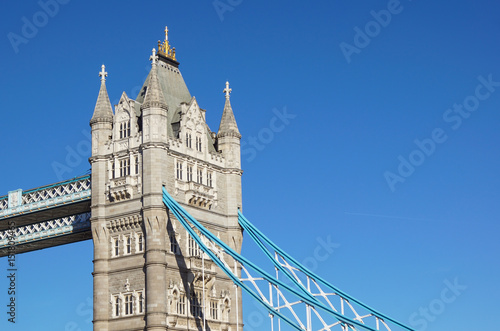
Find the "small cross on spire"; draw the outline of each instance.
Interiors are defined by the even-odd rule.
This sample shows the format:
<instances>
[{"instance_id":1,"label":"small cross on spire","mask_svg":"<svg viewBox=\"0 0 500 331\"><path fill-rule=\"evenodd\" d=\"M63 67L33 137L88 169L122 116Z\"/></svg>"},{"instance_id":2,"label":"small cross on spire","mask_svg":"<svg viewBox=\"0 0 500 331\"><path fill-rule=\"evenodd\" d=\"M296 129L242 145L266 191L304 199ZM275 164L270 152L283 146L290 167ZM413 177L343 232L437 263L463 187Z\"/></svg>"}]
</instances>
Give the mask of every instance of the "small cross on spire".
<instances>
[{"instance_id":1,"label":"small cross on spire","mask_svg":"<svg viewBox=\"0 0 500 331\"><path fill-rule=\"evenodd\" d=\"M223 91L226 95L226 99L229 99L230 95L230 94L232 90L233 89L229 88L229 83L230 82L226 81L226 87Z\"/></svg>"},{"instance_id":2,"label":"small cross on spire","mask_svg":"<svg viewBox=\"0 0 500 331\"><path fill-rule=\"evenodd\" d=\"M169 32L167 25L165 28L165 41L168 41L168 30Z\"/></svg>"},{"instance_id":3,"label":"small cross on spire","mask_svg":"<svg viewBox=\"0 0 500 331\"><path fill-rule=\"evenodd\" d=\"M101 78L101 82L104 83L108 74L107 73L105 70L105 66L104 63L101 67L101 73L100 71L99 75Z\"/></svg>"},{"instance_id":4,"label":"small cross on spire","mask_svg":"<svg viewBox=\"0 0 500 331\"><path fill-rule=\"evenodd\" d=\"M152 60L152 65L155 65L158 58L158 56L156 54L156 50L154 47L152 50L152 55L150 57L151 62Z\"/></svg>"}]
</instances>

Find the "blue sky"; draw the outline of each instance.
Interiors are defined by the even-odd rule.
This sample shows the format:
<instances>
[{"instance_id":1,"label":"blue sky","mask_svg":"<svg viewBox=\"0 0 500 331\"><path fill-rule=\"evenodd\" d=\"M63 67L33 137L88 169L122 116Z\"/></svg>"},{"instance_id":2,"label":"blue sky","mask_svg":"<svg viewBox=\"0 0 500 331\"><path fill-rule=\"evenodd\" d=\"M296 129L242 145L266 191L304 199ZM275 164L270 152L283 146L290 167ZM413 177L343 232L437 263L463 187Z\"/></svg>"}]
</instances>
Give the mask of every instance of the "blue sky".
<instances>
[{"instance_id":1,"label":"blue sky","mask_svg":"<svg viewBox=\"0 0 500 331\"><path fill-rule=\"evenodd\" d=\"M0 15L2 110L0 128L3 138L0 195L17 188L27 189L80 175L87 171L89 121L98 95L100 66L104 63L109 74L106 89L115 104L123 91L134 98L150 69L149 55L167 24L183 76L191 93L206 111L211 130L217 129L224 102L223 90L226 79L230 81L232 106L242 135L243 199L245 216L288 252L345 291L385 313L420 330L492 330L500 293L499 236L500 159L498 153L500 134L499 4L495 1L343 1L271 1L221 0L227 10L216 9L213 1L60 1L58 8L50 7L50 16L38 1L5 2ZM6 322L6 314L0 311L0 330L92 330L90 310L92 293L92 244L86 242L19 255L18 323L14 327ZM269 324L266 316L246 297L243 311L248 330L265 329ZM244 256L263 261L247 237L244 242ZM0 306L5 307L7 283L4 276L0 277ZM326 257L314 255L321 243L330 242ZM6 259L0 259L0 275L6 272ZM57 171L57 165L67 165L66 172ZM26 25L37 23L31 31Z\"/></svg>"}]
</instances>

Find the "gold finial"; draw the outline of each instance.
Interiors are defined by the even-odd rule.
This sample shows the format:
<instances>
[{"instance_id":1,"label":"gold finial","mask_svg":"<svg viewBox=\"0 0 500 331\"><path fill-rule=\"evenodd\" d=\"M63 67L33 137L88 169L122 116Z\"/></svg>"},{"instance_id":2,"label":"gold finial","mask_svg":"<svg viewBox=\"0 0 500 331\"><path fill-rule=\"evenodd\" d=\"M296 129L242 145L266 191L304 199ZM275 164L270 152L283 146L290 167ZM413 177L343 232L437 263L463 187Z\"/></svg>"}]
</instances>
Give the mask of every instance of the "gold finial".
<instances>
[{"instance_id":1,"label":"gold finial","mask_svg":"<svg viewBox=\"0 0 500 331\"><path fill-rule=\"evenodd\" d=\"M163 43L160 42L162 41L158 41L158 54L160 54L164 56L173 60L176 60L175 53L175 48L171 48L168 41L168 28L166 25L165 30L165 39Z\"/></svg>"}]
</instances>

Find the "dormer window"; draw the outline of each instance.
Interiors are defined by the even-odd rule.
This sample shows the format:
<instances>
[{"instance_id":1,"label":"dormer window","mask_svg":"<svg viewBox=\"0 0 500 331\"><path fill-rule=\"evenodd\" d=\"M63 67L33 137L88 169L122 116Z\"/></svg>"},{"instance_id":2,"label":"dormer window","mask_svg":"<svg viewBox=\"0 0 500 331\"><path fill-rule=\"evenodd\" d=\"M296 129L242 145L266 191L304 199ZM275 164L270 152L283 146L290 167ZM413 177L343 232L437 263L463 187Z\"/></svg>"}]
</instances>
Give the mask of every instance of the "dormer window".
<instances>
[{"instance_id":1,"label":"dormer window","mask_svg":"<svg viewBox=\"0 0 500 331\"><path fill-rule=\"evenodd\" d=\"M130 121L126 121L128 122L124 122L120 123L119 128L119 135L120 139L125 138L130 136Z\"/></svg>"},{"instance_id":2,"label":"dormer window","mask_svg":"<svg viewBox=\"0 0 500 331\"><path fill-rule=\"evenodd\" d=\"M186 133L186 147L191 148L192 146L192 138L191 133Z\"/></svg>"}]
</instances>

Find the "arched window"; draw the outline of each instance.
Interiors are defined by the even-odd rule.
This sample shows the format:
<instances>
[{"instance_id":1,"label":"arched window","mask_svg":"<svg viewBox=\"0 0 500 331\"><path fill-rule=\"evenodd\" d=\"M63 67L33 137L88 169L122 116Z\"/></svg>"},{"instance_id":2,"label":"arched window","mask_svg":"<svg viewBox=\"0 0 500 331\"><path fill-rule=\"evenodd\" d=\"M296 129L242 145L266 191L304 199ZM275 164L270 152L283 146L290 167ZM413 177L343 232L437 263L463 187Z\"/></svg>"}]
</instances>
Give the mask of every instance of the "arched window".
<instances>
[{"instance_id":1,"label":"arched window","mask_svg":"<svg viewBox=\"0 0 500 331\"><path fill-rule=\"evenodd\" d=\"M138 313L140 314L144 312L144 297L142 292L139 292L138 295Z\"/></svg>"},{"instance_id":2,"label":"arched window","mask_svg":"<svg viewBox=\"0 0 500 331\"><path fill-rule=\"evenodd\" d=\"M115 297L114 306L114 314L116 317L120 316L120 300L119 296L117 296Z\"/></svg>"},{"instance_id":3,"label":"arched window","mask_svg":"<svg viewBox=\"0 0 500 331\"><path fill-rule=\"evenodd\" d=\"M130 254L131 252L131 238L130 236L126 236L124 237L125 241L124 239L125 247L125 254Z\"/></svg>"},{"instance_id":4,"label":"arched window","mask_svg":"<svg viewBox=\"0 0 500 331\"><path fill-rule=\"evenodd\" d=\"M119 238L113 238L112 242L113 244L113 248L112 253L113 251L113 256L115 257L119 255Z\"/></svg>"},{"instance_id":5,"label":"arched window","mask_svg":"<svg viewBox=\"0 0 500 331\"><path fill-rule=\"evenodd\" d=\"M144 249L144 245L143 240L144 240L142 232L141 234L140 232L137 236L137 252L142 252Z\"/></svg>"}]
</instances>

